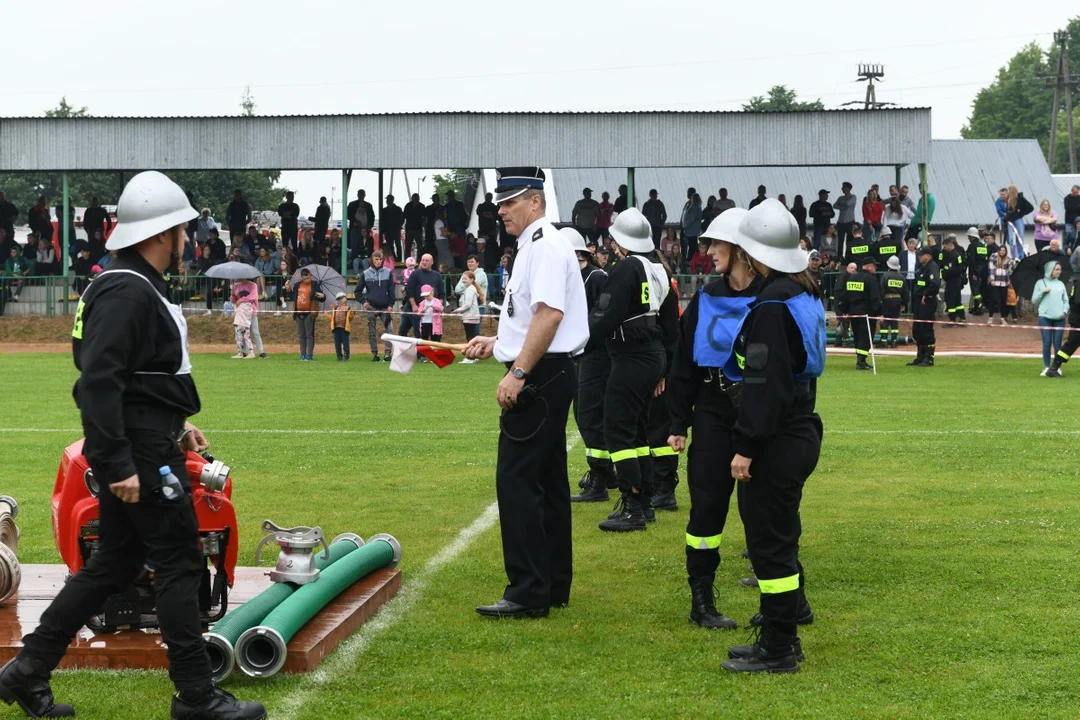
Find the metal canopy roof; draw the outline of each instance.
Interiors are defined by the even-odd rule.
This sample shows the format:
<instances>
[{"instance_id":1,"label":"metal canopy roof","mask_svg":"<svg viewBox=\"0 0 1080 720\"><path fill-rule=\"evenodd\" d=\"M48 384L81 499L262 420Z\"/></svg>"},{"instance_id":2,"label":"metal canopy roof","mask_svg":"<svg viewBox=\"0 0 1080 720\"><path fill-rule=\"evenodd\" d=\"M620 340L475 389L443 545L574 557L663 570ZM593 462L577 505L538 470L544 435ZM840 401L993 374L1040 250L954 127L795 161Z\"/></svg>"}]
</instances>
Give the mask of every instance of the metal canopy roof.
<instances>
[{"instance_id":1,"label":"metal canopy roof","mask_svg":"<svg viewBox=\"0 0 1080 720\"><path fill-rule=\"evenodd\" d=\"M1037 140L933 140L928 170L928 185L936 200L933 228L962 228L996 221L995 203L1000 188L1013 182L1036 207L1042 199L1048 199L1060 217L1063 212L1062 193L1056 188ZM817 199L818 189L830 190L832 201L838 196L842 182L851 182L860 203L856 210L856 218L861 218L861 200L871 185L877 183L885 195L889 185L895 183L895 168L891 166L865 167L832 167L694 168L664 168L639 170L634 174L638 207L646 200L650 189L656 189L667 210L669 222L677 223L686 199L686 189L693 186L704 200L724 186L738 206L745 207L756 194L757 185L765 185L770 198L784 193L789 206L800 193L807 207ZM569 223L573 206L585 187L592 188L594 200L606 189L614 200L619 185L626 182L627 172L615 169L569 169L554 171L553 182L561 221ZM907 184L914 199L919 200L918 168L911 166L901 170L901 184Z\"/></svg>"},{"instance_id":2,"label":"metal canopy roof","mask_svg":"<svg viewBox=\"0 0 1080 720\"><path fill-rule=\"evenodd\" d=\"M538 165L561 168L827 166L903 165L930 161L930 109L888 109L777 113L687 112L553 113L429 113L364 115L189 118L0 118L0 171L77 171L132 170L410 168Z\"/></svg>"}]
</instances>

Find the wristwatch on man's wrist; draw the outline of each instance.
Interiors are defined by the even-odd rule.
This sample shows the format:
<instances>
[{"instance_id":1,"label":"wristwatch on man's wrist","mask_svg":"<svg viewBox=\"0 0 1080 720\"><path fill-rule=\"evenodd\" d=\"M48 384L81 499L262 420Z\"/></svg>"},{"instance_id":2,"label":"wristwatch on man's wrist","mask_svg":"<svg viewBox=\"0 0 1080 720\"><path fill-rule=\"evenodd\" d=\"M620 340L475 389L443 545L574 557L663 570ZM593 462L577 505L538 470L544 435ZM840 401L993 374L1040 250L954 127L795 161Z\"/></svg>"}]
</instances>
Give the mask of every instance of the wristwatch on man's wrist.
<instances>
[{"instance_id":1,"label":"wristwatch on man's wrist","mask_svg":"<svg viewBox=\"0 0 1080 720\"><path fill-rule=\"evenodd\" d=\"M529 376L522 368L516 366L511 368L511 373L515 379L522 380L528 380Z\"/></svg>"}]
</instances>

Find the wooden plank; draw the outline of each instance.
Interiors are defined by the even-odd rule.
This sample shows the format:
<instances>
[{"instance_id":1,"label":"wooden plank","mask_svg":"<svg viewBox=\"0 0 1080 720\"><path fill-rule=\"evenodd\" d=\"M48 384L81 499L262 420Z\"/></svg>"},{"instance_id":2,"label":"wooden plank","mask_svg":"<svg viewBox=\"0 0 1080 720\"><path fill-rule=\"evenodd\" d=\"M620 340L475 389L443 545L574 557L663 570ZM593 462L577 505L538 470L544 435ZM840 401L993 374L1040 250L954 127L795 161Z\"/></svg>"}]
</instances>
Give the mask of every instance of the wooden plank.
<instances>
[{"instance_id":1,"label":"wooden plank","mask_svg":"<svg viewBox=\"0 0 1080 720\"><path fill-rule=\"evenodd\" d=\"M300 630L288 645L285 672L311 672L343 640L354 632L401 588L401 570L385 568L372 573L342 593ZM164 669L168 666L165 647L158 632L149 630L97 634L84 627L79 632L61 663L60 668L128 669ZM22 581L18 594L0 607L0 664L14 656L22 646L22 638L36 628L43 613L64 583L67 571L64 565L21 565ZM265 590L271 583L267 576L269 567L238 567L229 600L229 608L234 608Z\"/></svg>"}]
</instances>

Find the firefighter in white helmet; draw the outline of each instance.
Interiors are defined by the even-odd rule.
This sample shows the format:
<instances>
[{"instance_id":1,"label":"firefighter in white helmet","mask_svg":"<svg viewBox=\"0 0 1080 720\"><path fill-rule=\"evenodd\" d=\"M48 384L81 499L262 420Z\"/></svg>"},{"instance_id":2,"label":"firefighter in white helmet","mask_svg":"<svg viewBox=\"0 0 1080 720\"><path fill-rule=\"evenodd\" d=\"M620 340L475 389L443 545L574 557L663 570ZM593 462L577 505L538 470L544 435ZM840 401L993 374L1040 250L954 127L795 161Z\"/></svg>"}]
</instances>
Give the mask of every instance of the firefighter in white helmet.
<instances>
[{"instance_id":1,"label":"firefighter in white helmet","mask_svg":"<svg viewBox=\"0 0 1080 720\"><path fill-rule=\"evenodd\" d=\"M162 173L142 172L129 181L118 202L118 223L105 248L119 254L85 291L77 307L73 333L74 362L81 374L73 388L85 435L83 452L97 481L109 490L99 496L101 546L59 592L32 633L23 638L23 650L0 671L0 697L9 704L17 703L29 717L74 717L72 706L55 704L48 679L78 631L116 590L128 586L147 565L154 568L154 584L162 641L167 647L170 677L175 686L170 716L175 720L246 720L266 717L261 703L239 701L214 685L202 629L199 592L206 561L201 551L183 450L201 451L208 447L204 435L186 420L200 411L200 401L191 373L186 323L180 308L169 303L163 273L176 273L187 239L186 226L197 214L182 189ZM171 473L185 490L179 494L162 479Z\"/></svg>"},{"instance_id":2,"label":"firefighter in white helmet","mask_svg":"<svg viewBox=\"0 0 1080 720\"><path fill-rule=\"evenodd\" d=\"M655 395L661 402L668 360L665 348L672 345L678 331L677 297L671 290L667 273L657 257L648 220L635 207L621 213L609 230L616 251L622 258L610 273L607 286L589 315L590 339L585 351L604 343L611 359L611 368L606 387L604 414L604 435L614 468L621 497L616 509L600 526L601 530L621 532L646 529L646 521L654 515L651 506L652 461L648 439L649 408Z\"/></svg>"}]
</instances>

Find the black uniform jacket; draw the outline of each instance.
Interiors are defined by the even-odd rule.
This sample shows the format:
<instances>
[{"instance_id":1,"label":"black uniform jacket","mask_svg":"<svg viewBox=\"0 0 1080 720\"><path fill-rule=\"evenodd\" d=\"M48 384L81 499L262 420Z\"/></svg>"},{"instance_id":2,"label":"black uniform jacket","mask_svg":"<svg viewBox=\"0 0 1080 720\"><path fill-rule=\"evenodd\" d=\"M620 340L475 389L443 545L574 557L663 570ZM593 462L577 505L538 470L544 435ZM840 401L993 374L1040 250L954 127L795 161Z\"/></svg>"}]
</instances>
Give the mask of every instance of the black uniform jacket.
<instances>
[{"instance_id":1,"label":"black uniform jacket","mask_svg":"<svg viewBox=\"0 0 1080 720\"><path fill-rule=\"evenodd\" d=\"M177 375L183 360L184 342L178 327L161 298L168 290L163 277L134 250L120 252L105 273L92 282L80 300L73 337L73 360L81 374L74 386L73 395L81 414L85 437L84 454L96 470L105 473L99 480L102 484L111 484L136 474L126 428L154 429L167 426L169 417L190 417L200 411L200 400L191 374ZM131 270L149 279L149 283L128 273L113 270Z\"/></svg>"},{"instance_id":2,"label":"black uniform jacket","mask_svg":"<svg viewBox=\"0 0 1080 720\"><path fill-rule=\"evenodd\" d=\"M680 319L678 336L665 392L671 417L671 435L685 436L692 425L694 407L703 400L702 391L708 372L694 363L694 343L699 315L699 298L702 293L715 297L755 297L762 283L761 277L755 277L749 286L740 292L731 289L725 276L707 283L691 300ZM718 392L708 395L719 403L718 413L733 426L738 413L727 394Z\"/></svg>"},{"instance_id":3,"label":"black uniform jacket","mask_svg":"<svg viewBox=\"0 0 1080 720\"><path fill-rule=\"evenodd\" d=\"M659 341L666 347L671 347L678 332L678 300L674 291L668 292L656 317L641 317L650 311L648 296L643 289L648 287L648 279L641 262L628 258L616 264L609 274L606 287L589 314L590 339L586 347L586 352L598 344L606 342L608 351L614 353ZM647 260L657 263L656 252L645 254Z\"/></svg>"},{"instance_id":4,"label":"black uniform jacket","mask_svg":"<svg viewBox=\"0 0 1080 720\"><path fill-rule=\"evenodd\" d=\"M745 359L739 414L733 433L733 444L736 453L751 458L758 456L769 442L790 420L812 415L815 409L816 379L799 384L795 377L806 367L807 359L801 332L787 306L781 303L806 291L785 274L766 278L757 296L757 304L745 321L742 330L735 340L734 351ZM782 302L761 304L769 299Z\"/></svg>"},{"instance_id":5,"label":"black uniform jacket","mask_svg":"<svg viewBox=\"0 0 1080 720\"><path fill-rule=\"evenodd\" d=\"M920 265L915 274L915 286L914 293L916 297L928 297L936 300L941 284L941 276L937 263L932 260L924 264Z\"/></svg>"},{"instance_id":6,"label":"black uniform jacket","mask_svg":"<svg viewBox=\"0 0 1080 720\"><path fill-rule=\"evenodd\" d=\"M842 305L846 308L847 313L855 315L878 315L881 308L881 294L880 281L874 274L864 270L859 270L845 279L838 294L843 293Z\"/></svg>"}]
</instances>

